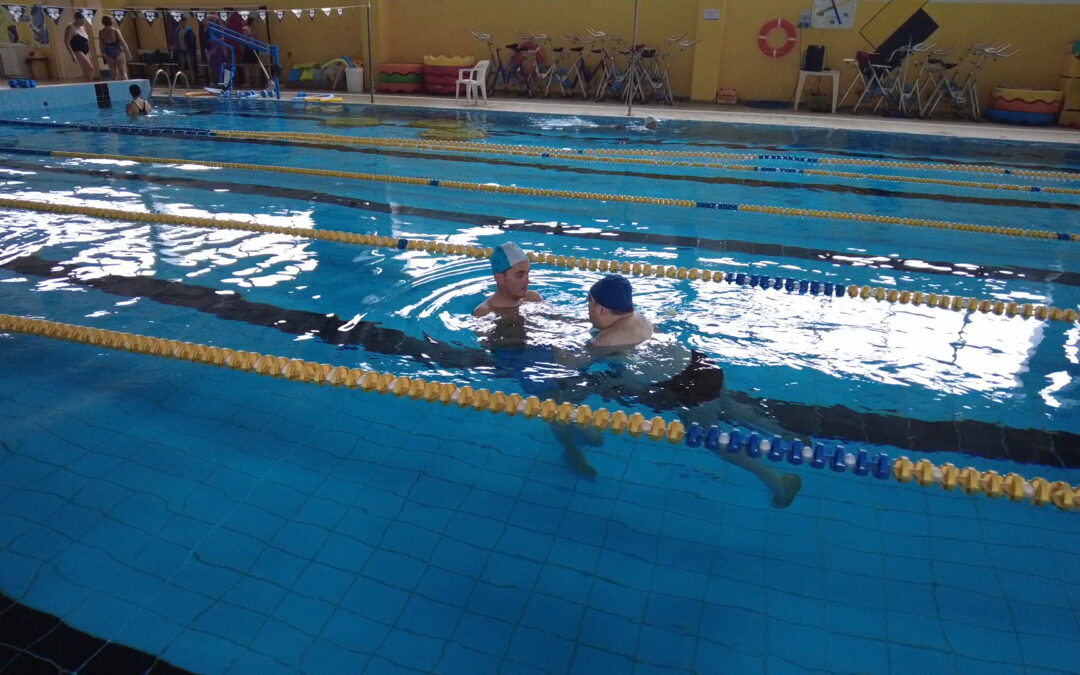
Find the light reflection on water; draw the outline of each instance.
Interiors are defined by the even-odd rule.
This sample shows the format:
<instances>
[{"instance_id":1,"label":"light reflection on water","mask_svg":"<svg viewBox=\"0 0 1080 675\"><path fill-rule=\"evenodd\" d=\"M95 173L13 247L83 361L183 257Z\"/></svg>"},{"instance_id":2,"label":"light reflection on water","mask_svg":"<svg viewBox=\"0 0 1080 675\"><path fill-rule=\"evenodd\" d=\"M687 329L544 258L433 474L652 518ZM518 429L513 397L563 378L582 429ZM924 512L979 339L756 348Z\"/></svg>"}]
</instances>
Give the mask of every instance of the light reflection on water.
<instances>
[{"instance_id":1,"label":"light reflection on water","mask_svg":"<svg viewBox=\"0 0 1080 675\"><path fill-rule=\"evenodd\" d=\"M771 368L778 372L808 370L849 383L862 381L892 386L915 386L950 395L977 393L995 402L1008 400L1040 331L1036 322L847 299L824 299L703 282L688 284L646 277L634 280L636 306L662 330L673 331L679 339L727 364ZM40 238L10 247L5 234L3 257L72 242L84 245L63 262L78 264L78 276L154 274L160 261L185 270L187 276L220 275L219 283L244 288L268 288L291 283L316 270L319 261L311 242L290 236L114 223L71 215L38 230ZM392 276L361 296L363 306L383 303L393 290L398 306L383 304L381 312L415 322L435 317L452 339L466 344L485 341L488 325L467 315L493 288L487 261L429 255L423 252L402 252L389 259L368 252L360 256L360 263ZM560 270L537 266L532 273L533 287L547 298L542 311L524 311L527 343L579 348L590 336L585 310L586 291L601 273ZM257 215L259 221L314 227L310 212L281 216ZM637 254L654 259L673 258L678 252L619 249L611 257L624 258ZM191 205L173 204L172 213L207 216L211 213ZM99 188L90 192L104 197L127 198L130 193ZM477 237L459 233L456 242L478 244ZM352 315L355 306L336 308L341 315ZM393 284L393 278L406 284L404 291ZM70 198L53 194L52 199L61 202Z\"/></svg>"},{"instance_id":2,"label":"light reflection on water","mask_svg":"<svg viewBox=\"0 0 1080 675\"><path fill-rule=\"evenodd\" d=\"M857 393L860 407L902 410L909 395L935 401L974 395L981 404L1002 404L1036 394L1047 409L1073 408L1077 395L1068 369L1041 367L1036 387L1024 383L1031 357L1047 334L1040 322L848 299L831 300L710 283L646 279L634 279L636 305L661 330L730 367L759 370L760 376L744 376L745 389L812 403ZM352 252L352 266L324 262L328 246L285 235L203 230L102 221L87 217L16 213L0 231L0 261L46 249L53 259L78 265L78 277L166 274L202 279L201 283L251 290L253 298L289 307L297 291L340 316L359 316L405 326L413 335L431 330L440 339L468 345L486 345L493 337L493 322L471 318L469 312L493 287L486 261L436 256L420 252ZM265 208L255 213L226 190L212 195L206 205L185 203L160 186L83 185L67 190L42 190L13 179L32 173L8 171L7 195L36 200L314 228L323 223L315 207ZM528 344L578 348L591 336L584 305L587 291L600 273L535 267L532 286L546 298L544 305L522 311L521 340ZM682 262L687 251L672 246L627 246L616 240L596 246L539 238L529 248L612 259ZM701 255L702 266L778 274L846 274L845 269L778 258ZM508 235L498 225L457 225L439 240L464 245L488 245ZM388 199L394 236L428 239L432 235L404 214L411 201ZM1037 303L1053 302L1033 289L1008 289L1003 281L983 280L986 297ZM613 228L650 230L650 226L630 217L620 224L611 209L597 210L585 232L606 232ZM900 254L877 255L854 245L847 250L867 255L837 256L833 260L884 264ZM899 282L926 283L921 276L879 274L868 279L874 285L895 286ZM1063 349L1068 364L1077 365L1076 327L1068 331ZM910 272L950 270L915 257L904 259ZM82 160L70 164L131 168L135 163L112 160ZM38 290L73 289L60 279L37 283ZM535 361L541 375L561 372L552 362ZM797 207L805 206L793 191L777 197ZM168 168L206 172L208 168L177 164ZM945 415L964 406L956 402L943 408Z\"/></svg>"}]
</instances>

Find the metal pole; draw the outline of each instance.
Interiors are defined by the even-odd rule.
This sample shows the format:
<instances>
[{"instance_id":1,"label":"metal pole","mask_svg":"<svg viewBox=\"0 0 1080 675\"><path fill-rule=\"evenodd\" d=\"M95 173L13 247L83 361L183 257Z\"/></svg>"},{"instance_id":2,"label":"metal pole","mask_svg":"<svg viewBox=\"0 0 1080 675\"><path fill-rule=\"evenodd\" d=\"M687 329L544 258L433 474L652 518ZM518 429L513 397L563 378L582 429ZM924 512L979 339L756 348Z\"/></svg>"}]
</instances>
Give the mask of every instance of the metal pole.
<instances>
[{"instance_id":1,"label":"metal pole","mask_svg":"<svg viewBox=\"0 0 1080 675\"><path fill-rule=\"evenodd\" d=\"M370 101L373 106L374 103L374 76L372 56L371 35L371 9L372 5L371 0L368 0L367 5L366 18L367 40L367 57L368 81L369 85Z\"/></svg>"},{"instance_id":2,"label":"metal pole","mask_svg":"<svg viewBox=\"0 0 1080 675\"><path fill-rule=\"evenodd\" d=\"M635 0L634 15L632 37L630 48L630 55L629 59L631 64L631 68L636 67L636 63L637 53L636 48L637 40L638 18L640 0ZM631 86L629 93L627 116L632 116L634 92ZM629 79L632 80L632 72Z\"/></svg>"}]
</instances>

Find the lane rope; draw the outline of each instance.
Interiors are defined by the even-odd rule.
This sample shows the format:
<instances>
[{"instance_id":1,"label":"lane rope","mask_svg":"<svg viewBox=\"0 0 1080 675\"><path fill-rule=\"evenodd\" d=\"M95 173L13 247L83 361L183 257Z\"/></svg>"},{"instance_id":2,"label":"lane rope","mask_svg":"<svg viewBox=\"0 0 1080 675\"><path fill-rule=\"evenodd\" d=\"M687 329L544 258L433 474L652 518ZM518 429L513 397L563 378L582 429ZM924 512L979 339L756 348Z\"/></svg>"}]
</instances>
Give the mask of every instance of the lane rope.
<instances>
[{"instance_id":1,"label":"lane rope","mask_svg":"<svg viewBox=\"0 0 1080 675\"><path fill-rule=\"evenodd\" d=\"M430 141L368 137L355 137L327 134L307 134L300 132L245 132L217 131L213 136L239 140L280 140L296 143L311 143L327 145L363 145L373 147L390 147L437 152L495 154L583 162L698 168L738 172L808 175L866 181L877 181L947 186L974 189L1072 195L1080 195L1080 188L995 183L887 174L872 174L821 169L758 166L754 167L738 164L648 158L610 154L598 149L538 148L531 146ZM717 157L750 161L767 159L799 161L796 157L780 155L732 155ZM1024 175L1012 170L1004 175ZM1080 175L1070 175L1075 179L1080 179ZM1062 179L1056 175L1049 179Z\"/></svg>"},{"instance_id":2,"label":"lane rope","mask_svg":"<svg viewBox=\"0 0 1080 675\"><path fill-rule=\"evenodd\" d=\"M690 200L527 187L371 173L205 160L76 152L55 150L49 151L4 147L3 151L21 154L41 155L47 151L51 157L77 159L102 159L147 164L176 164L253 171L434 187L515 195L705 209L797 217L803 217L971 232L1017 237L1075 242L1080 240L1080 234L1009 227L981 225L929 219L785 207Z\"/></svg>"},{"instance_id":3,"label":"lane rope","mask_svg":"<svg viewBox=\"0 0 1080 675\"><path fill-rule=\"evenodd\" d=\"M948 492L958 488L968 495L981 494L996 499L1004 495L1012 502L1027 501L1037 506L1052 504L1064 511L1075 511L1080 500L1080 487L1038 477L1027 479L1013 472L1003 476L992 470L981 472L971 466L961 469L948 462L938 466L926 459L913 461L903 456L891 462L887 454L879 452L872 457L864 448L852 453L840 445L815 442L805 446L800 439L764 438L736 427L727 432L716 425L706 429L694 422L687 428L678 420L668 421L658 415L648 420L641 413L590 407L500 391L416 378L407 376L206 345L0 313L0 331L36 335L71 342L234 369L254 374L301 382L347 388L461 408L590 428L617 435L623 434L695 448L703 446L717 454L743 453L752 458L843 472L929 487L939 485Z\"/></svg>"},{"instance_id":4,"label":"lane rope","mask_svg":"<svg viewBox=\"0 0 1080 675\"><path fill-rule=\"evenodd\" d=\"M620 273L627 275L732 284L813 296L855 298L952 310L1074 323L1080 315L1076 309L993 300L890 288L837 284L828 282L684 267L636 261L588 258L541 252L528 252L530 262L558 268ZM0 197L0 207L47 213L84 215L99 218L127 222L286 235L316 240L487 259L492 253L492 248L349 232L262 224L246 221L134 211L120 209L55 203Z\"/></svg>"},{"instance_id":5,"label":"lane rope","mask_svg":"<svg viewBox=\"0 0 1080 675\"><path fill-rule=\"evenodd\" d=\"M872 166L930 171L976 173L1010 176L1021 176L1039 179L1073 181L1080 180L1080 172L1007 167L973 164L954 164L939 162L918 162L864 158L820 157L773 153L733 153L729 152L662 150L641 148L597 148L581 149L456 141L347 136L343 135L307 132L265 132L246 130L227 130L195 127L151 126L125 124L113 125L37 120L0 120L0 124L52 128L73 128L83 131L103 133L121 133L150 136L207 137L284 140L437 149L450 149L464 152L509 153L519 150L531 152L583 154L587 152L593 155L723 159L743 161L782 161L806 164L830 165Z\"/></svg>"}]
</instances>

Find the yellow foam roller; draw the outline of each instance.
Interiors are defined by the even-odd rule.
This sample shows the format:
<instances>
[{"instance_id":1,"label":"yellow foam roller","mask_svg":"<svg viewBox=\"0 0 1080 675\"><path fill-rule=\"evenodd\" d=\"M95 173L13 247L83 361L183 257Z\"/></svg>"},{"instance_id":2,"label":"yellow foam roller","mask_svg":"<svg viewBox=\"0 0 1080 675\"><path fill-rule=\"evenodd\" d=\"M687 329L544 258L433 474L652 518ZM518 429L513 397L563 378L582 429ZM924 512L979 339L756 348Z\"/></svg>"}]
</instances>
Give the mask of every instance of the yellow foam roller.
<instances>
[{"instance_id":1,"label":"yellow foam roller","mask_svg":"<svg viewBox=\"0 0 1080 675\"><path fill-rule=\"evenodd\" d=\"M1002 479L1002 489L1004 494L1012 501L1022 501L1025 496L1024 491L1025 479L1016 473L1009 473Z\"/></svg>"},{"instance_id":2,"label":"yellow foam roller","mask_svg":"<svg viewBox=\"0 0 1080 675\"><path fill-rule=\"evenodd\" d=\"M465 408L471 407L473 405L475 397L475 391L470 385L464 385L458 391L458 398L457 402L460 407Z\"/></svg>"},{"instance_id":3,"label":"yellow foam roller","mask_svg":"<svg viewBox=\"0 0 1080 675\"><path fill-rule=\"evenodd\" d=\"M628 428L629 420L627 415L624 411L618 410L611 415L610 430L617 434L621 434Z\"/></svg>"},{"instance_id":4,"label":"yellow foam roller","mask_svg":"<svg viewBox=\"0 0 1080 675\"><path fill-rule=\"evenodd\" d=\"M656 415L650 422L650 427L648 435L652 440L659 440L664 437L666 430L666 421L662 418Z\"/></svg>"},{"instance_id":5,"label":"yellow foam roller","mask_svg":"<svg viewBox=\"0 0 1080 675\"><path fill-rule=\"evenodd\" d=\"M900 482L906 483L912 481L914 465L907 457L900 457L894 462L892 471L894 478Z\"/></svg>"},{"instance_id":6,"label":"yellow foam roller","mask_svg":"<svg viewBox=\"0 0 1080 675\"><path fill-rule=\"evenodd\" d=\"M941 466L942 479L941 484L942 488L947 491L951 491L957 487L959 480L959 469L954 465L950 463L946 463Z\"/></svg>"},{"instance_id":7,"label":"yellow foam roller","mask_svg":"<svg viewBox=\"0 0 1080 675\"><path fill-rule=\"evenodd\" d=\"M1031 478L1030 484L1032 488L1031 500L1034 505L1039 506L1043 506L1051 501L1051 486L1050 482L1040 477Z\"/></svg>"},{"instance_id":8,"label":"yellow foam roller","mask_svg":"<svg viewBox=\"0 0 1080 675\"><path fill-rule=\"evenodd\" d=\"M570 416L573 411L573 406L570 404L565 402L558 405L556 412L556 420L561 423L566 424L570 423Z\"/></svg>"},{"instance_id":9,"label":"yellow foam roller","mask_svg":"<svg viewBox=\"0 0 1080 675\"><path fill-rule=\"evenodd\" d=\"M1071 485L1061 481L1056 481L1051 484L1050 491L1051 500L1059 509L1066 510L1073 510L1076 505L1076 496Z\"/></svg>"},{"instance_id":10,"label":"yellow foam roller","mask_svg":"<svg viewBox=\"0 0 1080 675\"><path fill-rule=\"evenodd\" d=\"M985 495L993 499L998 499L1004 492L1003 479L996 471L990 470L983 473L980 482L980 487Z\"/></svg>"},{"instance_id":11,"label":"yellow foam roller","mask_svg":"<svg viewBox=\"0 0 1080 675\"><path fill-rule=\"evenodd\" d=\"M934 484L933 476L935 467L932 462L926 459L922 459L915 463L912 473L917 483L921 486L929 486Z\"/></svg>"}]
</instances>

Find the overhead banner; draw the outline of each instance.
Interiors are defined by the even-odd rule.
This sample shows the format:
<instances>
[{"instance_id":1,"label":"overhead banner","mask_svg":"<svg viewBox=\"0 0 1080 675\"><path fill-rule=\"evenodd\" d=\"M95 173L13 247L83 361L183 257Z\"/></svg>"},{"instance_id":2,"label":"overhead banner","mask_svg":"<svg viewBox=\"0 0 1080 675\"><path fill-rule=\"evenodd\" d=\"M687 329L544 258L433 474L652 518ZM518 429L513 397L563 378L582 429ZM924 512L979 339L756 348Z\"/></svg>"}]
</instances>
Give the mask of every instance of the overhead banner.
<instances>
[{"instance_id":1,"label":"overhead banner","mask_svg":"<svg viewBox=\"0 0 1080 675\"><path fill-rule=\"evenodd\" d=\"M188 14L193 15L196 20L201 23L209 16L217 16L225 23L233 10L200 9L182 10L163 9L159 10L141 10L142 15L149 24L153 24L161 12L166 14L177 22ZM282 21L286 13L291 13L298 20L306 13L310 20L314 20L320 10L328 19L335 13L340 17L344 15L344 9L356 6L347 6L272 10L278 21ZM268 14L268 10L235 10L245 23L253 13L265 24ZM22 5L3 5L16 21L20 21L26 11L26 7ZM65 7L45 7L44 11L56 23ZM113 9L109 11L117 23L122 22L127 12L136 10ZM92 22L95 10L83 8L73 8L82 12L88 22Z\"/></svg>"}]
</instances>

